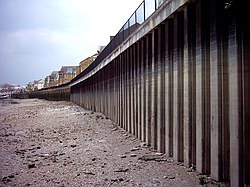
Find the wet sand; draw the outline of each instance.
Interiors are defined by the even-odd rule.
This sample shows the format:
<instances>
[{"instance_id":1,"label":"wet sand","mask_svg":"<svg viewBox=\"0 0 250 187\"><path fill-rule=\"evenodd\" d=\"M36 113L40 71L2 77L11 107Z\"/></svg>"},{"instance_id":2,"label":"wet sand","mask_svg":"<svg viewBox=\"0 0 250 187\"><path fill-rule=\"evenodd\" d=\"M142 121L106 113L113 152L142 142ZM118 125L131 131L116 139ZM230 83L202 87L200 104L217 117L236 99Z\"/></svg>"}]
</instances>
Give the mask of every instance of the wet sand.
<instances>
[{"instance_id":1,"label":"wet sand","mask_svg":"<svg viewBox=\"0 0 250 187\"><path fill-rule=\"evenodd\" d=\"M36 99L27 99L25 100L12 100L13 104L0 104L0 186L101 186L150 186L198 186L203 182L207 183L206 186L216 186L209 181L201 176L191 168L187 168L181 163L177 163L161 154L154 151L145 144L129 134L103 115L86 110L70 102L55 102Z\"/></svg>"}]
</instances>

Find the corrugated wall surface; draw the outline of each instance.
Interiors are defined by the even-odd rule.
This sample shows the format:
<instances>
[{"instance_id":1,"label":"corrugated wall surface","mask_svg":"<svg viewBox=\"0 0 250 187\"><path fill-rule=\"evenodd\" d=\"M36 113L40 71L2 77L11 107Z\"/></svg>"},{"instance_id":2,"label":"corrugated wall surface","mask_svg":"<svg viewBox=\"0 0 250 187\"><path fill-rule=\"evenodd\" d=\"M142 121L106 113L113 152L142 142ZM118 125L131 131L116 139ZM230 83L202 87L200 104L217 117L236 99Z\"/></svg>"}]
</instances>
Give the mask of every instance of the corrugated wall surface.
<instances>
[{"instance_id":1,"label":"corrugated wall surface","mask_svg":"<svg viewBox=\"0 0 250 187\"><path fill-rule=\"evenodd\" d=\"M240 186L244 183L249 184L248 178L249 164L249 153L247 149L249 114L249 87L247 83L249 79L249 56L247 49L250 41L246 41L249 34L241 24L241 19L236 2L227 4L213 0L209 1L204 0L187 4L141 39L131 46L119 56L93 76L81 83L71 88L72 92L71 99L83 107L103 113L116 122L123 128L149 144L155 149L165 153L177 161L184 162L188 165L195 165L198 171L205 174L211 174L212 178L222 181L231 181L231 186Z\"/></svg>"},{"instance_id":2,"label":"corrugated wall surface","mask_svg":"<svg viewBox=\"0 0 250 187\"><path fill-rule=\"evenodd\" d=\"M70 89L69 85L63 86L57 87L46 89L35 91L28 93L28 97L31 98L37 98L49 100L56 101L70 101Z\"/></svg>"},{"instance_id":3,"label":"corrugated wall surface","mask_svg":"<svg viewBox=\"0 0 250 187\"><path fill-rule=\"evenodd\" d=\"M244 14L246 13L243 2L238 0L230 1L198 0L187 3L118 56L92 76L71 87L71 100L85 108L103 113L126 130L149 144L155 149L178 161L183 162L187 165L195 165L200 173L211 175L213 179L221 181L228 181L232 187L250 185L250 155L249 151L250 133L250 103L249 40L250 31L247 26L248 21Z\"/></svg>"}]
</instances>

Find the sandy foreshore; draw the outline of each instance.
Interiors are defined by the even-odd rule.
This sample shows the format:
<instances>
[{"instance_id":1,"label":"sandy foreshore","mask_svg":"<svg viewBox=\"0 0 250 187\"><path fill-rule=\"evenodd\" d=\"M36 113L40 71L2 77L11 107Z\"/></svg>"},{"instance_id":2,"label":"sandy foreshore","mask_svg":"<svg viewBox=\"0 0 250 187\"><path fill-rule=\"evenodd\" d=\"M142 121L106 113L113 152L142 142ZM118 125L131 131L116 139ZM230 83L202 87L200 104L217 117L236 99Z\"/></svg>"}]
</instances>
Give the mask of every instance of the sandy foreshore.
<instances>
[{"instance_id":1,"label":"sandy foreshore","mask_svg":"<svg viewBox=\"0 0 250 187\"><path fill-rule=\"evenodd\" d=\"M176 163L161 154L157 153L119 127L100 113L95 113L84 109L70 102L55 102L36 99L29 99L25 100L14 100L13 104L0 105L0 186L106 186L185 186L198 186L201 181L201 177L191 168L187 168L182 164ZM206 186L215 186L210 183Z\"/></svg>"}]
</instances>

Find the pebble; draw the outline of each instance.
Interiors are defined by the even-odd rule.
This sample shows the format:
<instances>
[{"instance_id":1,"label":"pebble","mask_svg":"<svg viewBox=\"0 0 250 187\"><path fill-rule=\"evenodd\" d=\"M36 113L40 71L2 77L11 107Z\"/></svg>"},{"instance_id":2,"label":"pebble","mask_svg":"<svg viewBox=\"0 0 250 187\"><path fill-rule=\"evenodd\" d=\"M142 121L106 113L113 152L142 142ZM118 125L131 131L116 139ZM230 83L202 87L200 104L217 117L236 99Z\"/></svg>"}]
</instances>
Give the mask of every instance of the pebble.
<instances>
[{"instance_id":1,"label":"pebble","mask_svg":"<svg viewBox=\"0 0 250 187\"><path fill-rule=\"evenodd\" d=\"M35 168L36 166L33 162L32 164L28 164L28 168L31 169L31 168Z\"/></svg>"},{"instance_id":2,"label":"pebble","mask_svg":"<svg viewBox=\"0 0 250 187\"><path fill-rule=\"evenodd\" d=\"M163 154L163 153L156 152L155 155L160 156L164 155Z\"/></svg>"},{"instance_id":3,"label":"pebble","mask_svg":"<svg viewBox=\"0 0 250 187\"><path fill-rule=\"evenodd\" d=\"M91 175L96 175L92 172L84 172L84 174Z\"/></svg>"},{"instance_id":4,"label":"pebble","mask_svg":"<svg viewBox=\"0 0 250 187\"><path fill-rule=\"evenodd\" d=\"M140 149L138 147L134 147L130 150L132 151L136 151Z\"/></svg>"},{"instance_id":5,"label":"pebble","mask_svg":"<svg viewBox=\"0 0 250 187\"><path fill-rule=\"evenodd\" d=\"M118 127L115 127L111 129L111 131L115 131L118 130Z\"/></svg>"},{"instance_id":6,"label":"pebble","mask_svg":"<svg viewBox=\"0 0 250 187\"><path fill-rule=\"evenodd\" d=\"M120 169L113 171L116 172L126 172L130 169L127 168L123 169L125 168L120 168Z\"/></svg>"},{"instance_id":7,"label":"pebble","mask_svg":"<svg viewBox=\"0 0 250 187\"><path fill-rule=\"evenodd\" d=\"M171 179L175 179L175 176L170 176L167 178Z\"/></svg>"}]
</instances>

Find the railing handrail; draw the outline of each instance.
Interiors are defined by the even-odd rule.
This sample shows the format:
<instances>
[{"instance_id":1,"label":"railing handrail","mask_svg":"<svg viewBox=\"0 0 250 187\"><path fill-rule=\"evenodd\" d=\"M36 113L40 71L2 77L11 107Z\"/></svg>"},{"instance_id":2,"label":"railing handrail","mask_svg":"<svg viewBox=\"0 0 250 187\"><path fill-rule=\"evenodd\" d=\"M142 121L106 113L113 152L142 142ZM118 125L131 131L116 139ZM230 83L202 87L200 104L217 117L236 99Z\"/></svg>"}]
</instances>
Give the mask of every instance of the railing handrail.
<instances>
[{"instance_id":1,"label":"railing handrail","mask_svg":"<svg viewBox=\"0 0 250 187\"><path fill-rule=\"evenodd\" d=\"M133 13L131 15L127 21L122 26L114 37L108 44L101 52L97 57L87 68L74 78L71 81L71 83L75 82L77 80L82 77L86 75L90 72L106 58L123 42L137 29L133 28L134 29L130 34L130 30L131 25L128 25L128 28L125 29L126 25L130 23L130 19L138 12L141 7L142 7L143 15L143 22L141 23L144 23L147 18L146 17L146 11L147 7L145 1L146 0L143 0ZM155 7L154 11L156 10L157 6L156 1L158 0L154 0L154 7ZM138 20L134 20L134 25L136 24ZM122 38L120 38L121 33L123 34ZM135 19L137 19L137 16L135 16ZM126 32L125 34L125 31L129 33L128 34ZM150 15L153 13L152 11ZM126 34L128 35L124 36Z\"/></svg>"}]
</instances>

